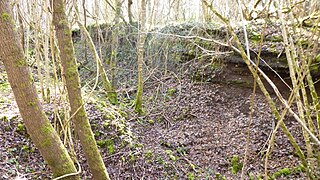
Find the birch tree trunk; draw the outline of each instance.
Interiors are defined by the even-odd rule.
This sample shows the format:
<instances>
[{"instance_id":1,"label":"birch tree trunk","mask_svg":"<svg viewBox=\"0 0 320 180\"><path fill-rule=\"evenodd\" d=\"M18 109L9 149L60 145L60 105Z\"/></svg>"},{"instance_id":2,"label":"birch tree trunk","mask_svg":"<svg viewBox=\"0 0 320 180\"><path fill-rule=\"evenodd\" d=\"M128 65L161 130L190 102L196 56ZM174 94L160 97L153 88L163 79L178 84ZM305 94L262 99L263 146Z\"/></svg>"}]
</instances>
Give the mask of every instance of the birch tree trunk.
<instances>
[{"instance_id":1,"label":"birch tree trunk","mask_svg":"<svg viewBox=\"0 0 320 180\"><path fill-rule=\"evenodd\" d=\"M24 55L22 45L14 23L13 17L10 5L10 1L6 0L4 1L0 1L0 28L1 26L0 35L0 58L3 62L5 66L9 81L11 86L21 114L28 132L32 140L40 151L44 159L52 170L55 177L77 172L76 169L66 149L62 143L58 135L47 118L44 112L38 97L37 91L32 79L26 59ZM79 176L70 176L64 179L79 179Z\"/></svg>"},{"instance_id":2,"label":"birch tree trunk","mask_svg":"<svg viewBox=\"0 0 320 180\"><path fill-rule=\"evenodd\" d=\"M75 57L74 48L71 35L71 30L67 19L65 10L66 6L64 0L55 0L53 4L53 24L55 27L58 44L60 51L60 57L62 65L64 72L63 72L66 82L66 86L68 94L71 110L71 116L75 125L75 131L79 138L81 143L91 171L93 176L93 179L98 180L106 180L110 179L96 143L87 115L82 98L81 91L80 80Z\"/></svg>"}]
</instances>

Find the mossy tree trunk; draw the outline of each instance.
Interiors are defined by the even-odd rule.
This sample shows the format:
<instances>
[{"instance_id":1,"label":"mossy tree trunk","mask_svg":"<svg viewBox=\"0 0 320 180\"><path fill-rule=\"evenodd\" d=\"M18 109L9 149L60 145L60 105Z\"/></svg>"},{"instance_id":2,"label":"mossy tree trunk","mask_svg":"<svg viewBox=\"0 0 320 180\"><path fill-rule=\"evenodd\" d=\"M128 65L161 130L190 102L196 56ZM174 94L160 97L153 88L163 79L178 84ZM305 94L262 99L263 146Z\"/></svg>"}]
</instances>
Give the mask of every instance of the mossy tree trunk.
<instances>
[{"instance_id":1,"label":"mossy tree trunk","mask_svg":"<svg viewBox=\"0 0 320 180\"><path fill-rule=\"evenodd\" d=\"M63 72L66 82L66 86L68 94L71 110L71 116L75 125L75 130L79 138L81 143L91 171L93 176L93 179L98 180L105 180L110 179L96 143L87 115L82 98L81 91L80 80L76 61L74 52L74 48L71 35L71 31L66 15L65 7L66 7L64 0L55 0L53 3L53 24L55 27L58 44L60 51L60 57L62 65L64 72Z\"/></svg>"},{"instance_id":2,"label":"mossy tree trunk","mask_svg":"<svg viewBox=\"0 0 320 180\"><path fill-rule=\"evenodd\" d=\"M143 102L142 97L143 99L143 91L144 81L143 74L144 54L145 50L144 49L144 45L146 37L146 0L141 0L140 3L140 27L138 41L138 88L136 97L135 108L136 112L137 112L140 114L144 113L143 112L142 106Z\"/></svg>"},{"instance_id":3,"label":"mossy tree trunk","mask_svg":"<svg viewBox=\"0 0 320 180\"><path fill-rule=\"evenodd\" d=\"M115 90L117 87L118 86L116 77L117 75L117 70L118 58L117 60L118 52L119 40L120 16L123 16L121 15L122 3L124 1L116 0L114 1L115 5L115 16L114 21L113 19L114 24L111 36L111 54L109 62L111 78L111 88L112 92L109 93L114 93L116 94L112 96L116 98L112 98L114 99L109 98L110 102L113 104L118 104L118 101L117 96Z\"/></svg>"},{"instance_id":4,"label":"mossy tree trunk","mask_svg":"<svg viewBox=\"0 0 320 180\"><path fill-rule=\"evenodd\" d=\"M55 177L77 172L75 166L66 149L62 143L57 133L46 116L38 97L37 91L32 79L26 59L23 52L23 48L18 34L14 22L10 4L10 1L4 0L6 1L0 1L0 28L1 26L0 35L0 58L3 62L5 66L9 81L11 86L21 114L28 132L31 138L52 170ZM79 176L71 176L64 179L79 179Z\"/></svg>"}]
</instances>

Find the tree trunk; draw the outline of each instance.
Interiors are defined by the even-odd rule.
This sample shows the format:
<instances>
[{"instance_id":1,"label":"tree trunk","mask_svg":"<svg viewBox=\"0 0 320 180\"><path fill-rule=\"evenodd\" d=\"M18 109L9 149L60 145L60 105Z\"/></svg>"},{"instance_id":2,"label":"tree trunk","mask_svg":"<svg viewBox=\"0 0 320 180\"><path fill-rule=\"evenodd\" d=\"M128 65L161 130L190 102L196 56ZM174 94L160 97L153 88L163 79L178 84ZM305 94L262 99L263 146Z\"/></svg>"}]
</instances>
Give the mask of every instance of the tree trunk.
<instances>
[{"instance_id":1,"label":"tree trunk","mask_svg":"<svg viewBox=\"0 0 320 180\"><path fill-rule=\"evenodd\" d=\"M202 13L203 18L203 22L205 23L209 23L211 20L211 19L210 15L209 10L205 3L201 2L203 14Z\"/></svg>"},{"instance_id":2,"label":"tree trunk","mask_svg":"<svg viewBox=\"0 0 320 180\"><path fill-rule=\"evenodd\" d=\"M180 13L181 5L180 0L175 0L177 1L173 3L175 3L175 8L174 6L175 10L175 21L178 22L180 18Z\"/></svg>"},{"instance_id":3,"label":"tree trunk","mask_svg":"<svg viewBox=\"0 0 320 180\"><path fill-rule=\"evenodd\" d=\"M75 130L79 138L81 143L91 171L93 176L93 179L98 180L105 180L110 179L96 143L87 115L82 98L81 91L80 80L75 57L74 52L74 48L71 35L71 30L66 16L65 9L65 0L55 0L53 4L53 24L55 27L58 44L60 51L60 56L64 72L63 72L66 82L66 86L68 93L69 100L71 109L71 116L75 125Z\"/></svg>"},{"instance_id":4,"label":"tree trunk","mask_svg":"<svg viewBox=\"0 0 320 180\"><path fill-rule=\"evenodd\" d=\"M31 138L52 170L55 177L76 172L76 169L66 149L62 143L58 135L47 118L44 112L38 97L37 91L33 83L33 80L29 71L29 68L24 55L22 45L14 23L13 17L10 5L10 1L0 1L0 25L1 29L0 34L0 58L3 62L5 66L9 81L16 99L21 115L25 123L25 125ZM64 179L79 179L79 176L71 176Z\"/></svg>"},{"instance_id":5,"label":"tree trunk","mask_svg":"<svg viewBox=\"0 0 320 180\"><path fill-rule=\"evenodd\" d=\"M111 34L111 52L110 59L109 63L110 67L111 80L112 90L113 90L117 89L117 85L118 86L116 77L117 75L117 58L118 54L119 36L120 20L122 5L122 1L118 0L115 0L115 12L114 25ZM114 102L109 101L113 104L118 104L118 100L116 98Z\"/></svg>"},{"instance_id":6,"label":"tree trunk","mask_svg":"<svg viewBox=\"0 0 320 180\"><path fill-rule=\"evenodd\" d=\"M115 3L115 16L114 21L117 26L117 22L118 24L120 20L120 16L122 16L122 5L123 1L121 0L115 0L114 5Z\"/></svg>"},{"instance_id":7,"label":"tree trunk","mask_svg":"<svg viewBox=\"0 0 320 180\"><path fill-rule=\"evenodd\" d=\"M142 105L143 101L142 102L144 80L143 75L144 54L144 45L146 37L146 0L141 0L141 7L140 12L141 10L140 19L140 27L138 43L138 89L136 98L135 109L139 114L143 113Z\"/></svg>"},{"instance_id":8,"label":"tree trunk","mask_svg":"<svg viewBox=\"0 0 320 180\"><path fill-rule=\"evenodd\" d=\"M86 0L82 0L82 5L84 20L84 26L87 27L87 13L86 4ZM84 59L86 63L88 60L87 46L87 42L85 36L84 38L82 34L81 33L81 38L83 42L84 46Z\"/></svg>"},{"instance_id":9,"label":"tree trunk","mask_svg":"<svg viewBox=\"0 0 320 180\"><path fill-rule=\"evenodd\" d=\"M133 20L132 7L133 1L132 0L128 0L128 14L129 22L132 26L133 24Z\"/></svg>"}]
</instances>

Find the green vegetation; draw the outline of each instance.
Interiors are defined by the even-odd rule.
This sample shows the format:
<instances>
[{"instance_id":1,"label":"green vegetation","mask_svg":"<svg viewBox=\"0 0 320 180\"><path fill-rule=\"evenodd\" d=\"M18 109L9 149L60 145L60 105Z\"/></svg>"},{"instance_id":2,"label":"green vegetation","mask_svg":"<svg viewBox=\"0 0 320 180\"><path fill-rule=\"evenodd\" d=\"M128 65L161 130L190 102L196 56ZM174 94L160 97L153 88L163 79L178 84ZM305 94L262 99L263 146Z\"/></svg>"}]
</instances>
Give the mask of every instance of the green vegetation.
<instances>
[{"instance_id":1,"label":"green vegetation","mask_svg":"<svg viewBox=\"0 0 320 180\"><path fill-rule=\"evenodd\" d=\"M252 31L251 33L250 40L254 41L255 42L260 42L261 40L261 33L259 33Z\"/></svg>"},{"instance_id":2,"label":"green vegetation","mask_svg":"<svg viewBox=\"0 0 320 180\"><path fill-rule=\"evenodd\" d=\"M280 171L276 172L273 174L271 179L276 179L282 176L286 176L291 174L292 172L289 168L286 168L282 169Z\"/></svg>"},{"instance_id":3,"label":"green vegetation","mask_svg":"<svg viewBox=\"0 0 320 180\"><path fill-rule=\"evenodd\" d=\"M240 170L241 172L241 170L243 166L243 164L240 160L239 156L235 155L234 155L231 160L231 170L233 174L237 174Z\"/></svg>"},{"instance_id":4,"label":"green vegetation","mask_svg":"<svg viewBox=\"0 0 320 180\"><path fill-rule=\"evenodd\" d=\"M156 122L152 119L149 119L148 122L149 124L154 125L155 123Z\"/></svg>"},{"instance_id":5,"label":"green vegetation","mask_svg":"<svg viewBox=\"0 0 320 180\"><path fill-rule=\"evenodd\" d=\"M219 173L216 173L215 175L215 179L220 180L227 180L225 176Z\"/></svg>"},{"instance_id":6,"label":"green vegetation","mask_svg":"<svg viewBox=\"0 0 320 180\"><path fill-rule=\"evenodd\" d=\"M176 88L170 88L168 91L168 95L171 96L172 96L177 92Z\"/></svg>"},{"instance_id":7,"label":"green vegetation","mask_svg":"<svg viewBox=\"0 0 320 180\"><path fill-rule=\"evenodd\" d=\"M162 157L158 156L160 157L157 157L156 162L162 165L164 165L165 161Z\"/></svg>"},{"instance_id":8,"label":"green vegetation","mask_svg":"<svg viewBox=\"0 0 320 180\"><path fill-rule=\"evenodd\" d=\"M196 178L194 173L193 172L189 172L188 175L187 175L189 180L195 180L195 178Z\"/></svg>"},{"instance_id":9,"label":"green vegetation","mask_svg":"<svg viewBox=\"0 0 320 180\"><path fill-rule=\"evenodd\" d=\"M10 20L11 17L9 13L4 12L3 14L2 12L2 18L5 22L6 21Z\"/></svg>"},{"instance_id":10,"label":"green vegetation","mask_svg":"<svg viewBox=\"0 0 320 180\"><path fill-rule=\"evenodd\" d=\"M3 82L1 83L0 84L0 89L2 93L4 92L8 92L11 88L9 83L7 82Z\"/></svg>"},{"instance_id":11,"label":"green vegetation","mask_svg":"<svg viewBox=\"0 0 320 180\"><path fill-rule=\"evenodd\" d=\"M164 140L160 140L160 145L165 146L163 147L171 148L172 146L170 142Z\"/></svg>"},{"instance_id":12,"label":"green vegetation","mask_svg":"<svg viewBox=\"0 0 320 180\"><path fill-rule=\"evenodd\" d=\"M178 152L176 153L183 155L184 156L188 154L189 148L187 148L183 146L178 146L180 147L177 147L176 151Z\"/></svg>"},{"instance_id":13,"label":"green vegetation","mask_svg":"<svg viewBox=\"0 0 320 180\"><path fill-rule=\"evenodd\" d=\"M2 116L4 117L0 117L0 120L4 122L8 122L9 120L7 116Z\"/></svg>"},{"instance_id":14,"label":"green vegetation","mask_svg":"<svg viewBox=\"0 0 320 180\"><path fill-rule=\"evenodd\" d=\"M35 147L27 146L29 145L24 145L23 147L22 145L22 150L27 152L30 153L34 153L35 151Z\"/></svg>"},{"instance_id":15,"label":"green vegetation","mask_svg":"<svg viewBox=\"0 0 320 180\"><path fill-rule=\"evenodd\" d=\"M174 153L170 150L167 150L165 151L166 153L172 161L176 161L177 159L177 157L172 154Z\"/></svg>"},{"instance_id":16,"label":"green vegetation","mask_svg":"<svg viewBox=\"0 0 320 180\"><path fill-rule=\"evenodd\" d=\"M153 160L155 156L152 151L153 150L147 150L149 151L145 152L145 157L148 163L149 161L149 163L153 162Z\"/></svg>"},{"instance_id":17,"label":"green vegetation","mask_svg":"<svg viewBox=\"0 0 320 180\"><path fill-rule=\"evenodd\" d=\"M292 174L298 174L305 171L305 167L304 169L303 165L300 166L292 168L285 168L281 169L273 174L269 179L271 180L275 180L281 177L286 177Z\"/></svg>"},{"instance_id":18,"label":"green vegetation","mask_svg":"<svg viewBox=\"0 0 320 180\"><path fill-rule=\"evenodd\" d=\"M295 174L299 174L303 172L305 172L305 167L304 169L303 165L302 165L295 167L291 168L287 168L279 169L281 170L274 172L270 177L269 175L268 180L275 180L280 178L291 179L290 176L291 175ZM251 172L250 171L249 176L250 180L256 180L256 179L260 180L264 179L264 175L263 174L259 174L255 175Z\"/></svg>"},{"instance_id":19,"label":"green vegetation","mask_svg":"<svg viewBox=\"0 0 320 180\"><path fill-rule=\"evenodd\" d=\"M254 173L253 175L250 171L249 175L249 179L251 180L255 180L255 178Z\"/></svg>"},{"instance_id":20,"label":"green vegetation","mask_svg":"<svg viewBox=\"0 0 320 180\"><path fill-rule=\"evenodd\" d=\"M320 54L319 54L315 57L315 61L319 63L320 61Z\"/></svg>"},{"instance_id":21,"label":"green vegetation","mask_svg":"<svg viewBox=\"0 0 320 180\"><path fill-rule=\"evenodd\" d=\"M26 133L26 128L24 124L22 123L18 123L17 128L17 132L20 133Z\"/></svg>"},{"instance_id":22,"label":"green vegetation","mask_svg":"<svg viewBox=\"0 0 320 180\"><path fill-rule=\"evenodd\" d=\"M110 139L106 139L104 140L99 140L97 141L97 145L103 148L107 148L108 152L109 155L114 154L116 152L116 148L114 140Z\"/></svg>"},{"instance_id":23,"label":"green vegetation","mask_svg":"<svg viewBox=\"0 0 320 180\"><path fill-rule=\"evenodd\" d=\"M273 42L283 42L283 37L280 35L273 35L272 37L271 35L270 41Z\"/></svg>"}]
</instances>

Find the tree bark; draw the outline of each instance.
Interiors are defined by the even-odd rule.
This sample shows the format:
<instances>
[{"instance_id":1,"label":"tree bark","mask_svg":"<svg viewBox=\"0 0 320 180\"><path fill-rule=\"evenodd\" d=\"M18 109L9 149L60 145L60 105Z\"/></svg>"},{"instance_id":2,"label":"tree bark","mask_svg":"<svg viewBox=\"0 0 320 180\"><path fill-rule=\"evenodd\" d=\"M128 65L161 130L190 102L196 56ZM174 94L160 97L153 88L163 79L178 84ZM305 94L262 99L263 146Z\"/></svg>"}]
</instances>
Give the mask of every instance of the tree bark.
<instances>
[{"instance_id":1,"label":"tree bark","mask_svg":"<svg viewBox=\"0 0 320 180\"><path fill-rule=\"evenodd\" d=\"M53 24L55 27L58 44L60 51L60 58L62 63L63 71L64 76L66 81L66 86L68 94L71 110L71 116L75 125L75 130L78 136L83 147L84 153L88 161L89 166L93 176L93 179L98 180L105 180L110 179L96 143L87 115L82 98L81 91L80 80L75 57L74 52L74 48L72 40L71 31L66 15L65 7L66 7L64 0L55 0L53 4Z\"/></svg>"},{"instance_id":2,"label":"tree bark","mask_svg":"<svg viewBox=\"0 0 320 180\"><path fill-rule=\"evenodd\" d=\"M202 13L203 18L203 22L205 23L209 23L211 21L210 12L209 14L209 9L206 5L205 3L201 2L203 14Z\"/></svg>"},{"instance_id":3,"label":"tree bark","mask_svg":"<svg viewBox=\"0 0 320 180\"><path fill-rule=\"evenodd\" d=\"M132 26L133 24L133 20L132 7L133 1L132 0L128 0L128 14L129 22Z\"/></svg>"},{"instance_id":4,"label":"tree bark","mask_svg":"<svg viewBox=\"0 0 320 180\"><path fill-rule=\"evenodd\" d=\"M117 89L117 78L116 80L117 73L116 68L117 70L117 58L118 54L119 36L119 26L121 13L122 5L122 1L118 0L115 0L115 17L113 21L114 21L114 27L111 33L111 52L110 59L109 63L110 67L111 80L112 90L115 92L114 90ZM118 99L116 98L113 100L109 98L110 102L113 104L118 104ZM114 96L117 97L117 96L118 95Z\"/></svg>"},{"instance_id":5,"label":"tree bark","mask_svg":"<svg viewBox=\"0 0 320 180\"><path fill-rule=\"evenodd\" d=\"M1 26L0 35L0 58L3 62L5 66L9 81L11 86L21 114L28 132L31 138L52 170L55 177L76 172L76 169L66 149L62 143L58 135L47 118L44 112L38 97L37 91L30 73L29 68L24 55L22 46L19 35L16 30L10 5L10 1L0 1L0 28ZM79 179L79 176L71 176L64 179Z\"/></svg>"},{"instance_id":6,"label":"tree bark","mask_svg":"<svg viewBox=\"0 0 320 180\"><path fill-rule=\"evenodd\" d=\"M140 114L144 113L143 112L142 105L143 101L142 99L143 93L144 79L143 74L144 54L144 45L146 37L146 0L141 0L140 4L141 9L139 10L141 11L140 18L140 28L138 42L138 87L135 105L135 110Z\"/></svg>"},{"instance_id":7,"label":"tree bark","mask_svg":"<svg viewBox=\"0 0 320 180\"><path fill-rule=\"evenodd\" d=\"M118 24L120 20L120 16L122 16L122 5L123 1L121 0L115 0L114 5L115 3L115 15L114 22L117 26L117 22Z\"/></svg>"}]
</instances>

